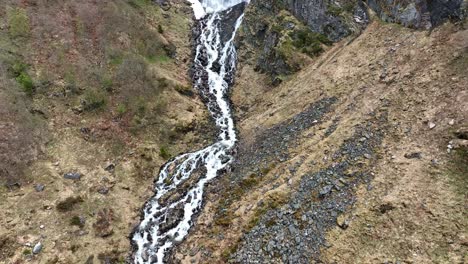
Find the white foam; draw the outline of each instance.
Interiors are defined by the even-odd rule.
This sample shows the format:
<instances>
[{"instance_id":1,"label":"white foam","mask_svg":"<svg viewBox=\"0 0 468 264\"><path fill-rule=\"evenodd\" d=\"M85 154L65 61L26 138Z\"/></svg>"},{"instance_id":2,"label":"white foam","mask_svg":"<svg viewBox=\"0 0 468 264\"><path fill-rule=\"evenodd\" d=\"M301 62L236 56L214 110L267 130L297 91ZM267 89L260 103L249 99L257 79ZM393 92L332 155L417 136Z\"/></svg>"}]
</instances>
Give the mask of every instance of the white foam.
<instances>
[{"instance_id":1,"label":"white foam","mask_svg":"<svg viewBox=\"0 0 468 264\"><path fill-rule=\"evenodd\" d=\"M194 15L197 20L202 18L207 14L218 12L220 12L228 9L243 2L248 3L251 1L249 0L201 0L203 1L195 0L186 0L191 4L194 14Z\"/></svg>"},{"instance_id":2,"label":"white foam","mask_svg":"<svg viewBox=\"0 0 468 264\"><path fill-rule=\"evenodd\" d=\"M220 110L214 115L216 124L220 130L219 141L201 150L191 153L182 154L166 164L161 170L155 185L155 196L145 205L143 219L131 238L137 247L134 257L134 263L143 264L155 263L162 264L165 254L174 244L183 240L187 235L192 225L192 216L201 209L204 187L206 183L217 176L218 172L227 166L232 160L228 153L236 143L236 135L229 105L225 98L229 88L224 76L234 69L236 52L233 43L235 34L241 23L243 14L237 19L234 32L229 40L222 46L218 23L216 23L220 18L218 11L224 10L243 1L235 0L216 1L210 0L202 4L194 0L191 1L195 16L198 19L210 14L200 36L200 44L196 49L195 64L201 67L202 63L199 59L202 51L206 51L208 64L204 69L208 74L209 93L214 96L215 100L210 100L211 104L215 104ZM193 186L189 187L184 195L166 205L159 204L159 200L170 192L175 190L189 179L196 169L203 165L206 169L206 173L197 179ZM183 209L183 216L174 226L163 233L160 229L160 225L166 222L170 216L170 211L175 208ZM218 59L221 66L219 73L210 68Z\"/></svg>"}]
</instances>

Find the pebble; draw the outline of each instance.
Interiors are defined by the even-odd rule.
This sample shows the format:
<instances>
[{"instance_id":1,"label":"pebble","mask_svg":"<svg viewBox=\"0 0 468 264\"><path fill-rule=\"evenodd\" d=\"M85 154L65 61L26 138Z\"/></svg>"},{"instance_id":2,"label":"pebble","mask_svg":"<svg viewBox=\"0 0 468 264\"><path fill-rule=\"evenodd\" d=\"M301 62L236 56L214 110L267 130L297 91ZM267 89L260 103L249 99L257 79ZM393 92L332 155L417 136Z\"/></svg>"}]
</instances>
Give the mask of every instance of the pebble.
<instances>
[{"instance_id":1,"label":"pebble","mask_svg":"<svg viewBox=\"0 0 468 264\"><path fill-rule=\"evenodd\" d=\"M455 124L455 120L453 119L452 118L449 122L449 125L454 125Z\"/></svg>"},{"instance_id":2,"label":"pebble","mask_svg":"<svg viewBox=\"0 0 468 264\"><path fill-rule=\"evenodd\" d=\"M436 127L436 124L432 122L429 122L428 125L429 129L432 129Z\"/></svg>"},{"instance_id":3,"label":"pebble","mask_svg":"<svg viewBox=\"0 0 468 264\"><path fill-rule=\"evenodd\" d=\"M422 157L422 156L421 152L414 152L412 153L407 153L403 156L406 158L409 159L421 159Z\"/></svg>"},{"instance_id":4,"label":"pebble","mask_svg":"<svg viewBox=\"0 0 468 264\"><path fill-rule=\"evenodd\" d=\"M44 229L46 227L44 225L40 225L40 229Z\"/></svg>"},{"instance_id":5,"label":"pebble","mask_svg":"<svg viewBox=\"0 0 468 264\"><path fill-rule=\"evenodd\" d=\"M109 188L105 187L101 187L96 191L99 193L103 195L104 195L108 194L109 190Z\"/></svg>"},{"instance_id":6,"label":"pebble","mask_svg":"<svg viewBox=\"0 0 468 264\"><path fill-rule=\"evenodd\" d=\"M115 164L113 163L108 163L104 168L104 170L109 172L113 172L115 168Z\"/></svg>"},{"instance_id":7,"label":"pebble","mask_svg":"<svg viewBox=\"0 0 468 264\"><path fill-rule=\"evenodd\" d=\"M33 248L32 252L33 254L37 254L40 253L43 247L42 243L40 242L38 242Z\"/></svg>"},{"instance_id":8,"label":"pebble","mask_svg":"<svg viewBox=\"0 0 468 264\"><path fill-rule=\"evenodd\" d=\"M363 155L366 159L371 159L372 156L370 154L366 153Z\"/></svg>"},{"instance_id":9,"label":"pebble","mask_svg":"<svg viewBox=\"0 0 468 264\"><path fill-rule=\"evenodd\" d=\"M34 186L36 192L42 192L45 188L46 187L42 184L36 184L35 187Z\"/></svg>"},{"instance_id":10,"label":"pebble","mask_svg":"<svg viewBox=\"0 0 468 264\"><path fill-rule=\"evenodd\" d=\"M319 192L319 196L324 196L331 192L333 185L327 185L323 187Z\"/></svg>"},{"instance_id":11,"label":"pebble","mask_svg":"<svg viewBox=\"0 0 468 264\"><path fill-rule=\"evenodd\" d=\"M77 180L79 180L80 179L82 175L80 173L72 172L68 172L70 173L65 173L63 177L66 179Z\"/></svg>"},{"instance_id":12,"label":"pebble","mask_svg":"<svg viewBox=\"0 0 468 264\"><path fill-rule=\"evenodd\" d=\"M337 224L340 228L345 229L348 227L351 221L350 220L346 215L339 215L341 216L337 217Z\"/></svg>"}]
</instances>

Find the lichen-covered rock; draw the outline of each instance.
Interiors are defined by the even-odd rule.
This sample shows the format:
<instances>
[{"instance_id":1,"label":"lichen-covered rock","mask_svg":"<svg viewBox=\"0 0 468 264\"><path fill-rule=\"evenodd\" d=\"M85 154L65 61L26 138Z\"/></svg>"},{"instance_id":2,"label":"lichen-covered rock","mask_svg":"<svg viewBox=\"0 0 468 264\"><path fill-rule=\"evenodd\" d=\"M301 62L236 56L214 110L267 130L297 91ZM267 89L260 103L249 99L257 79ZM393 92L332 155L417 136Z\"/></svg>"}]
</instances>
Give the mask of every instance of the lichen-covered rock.
<instances>
[{"instance_id":1,"label":"lichen-covered rock","mask_svg":"<svg viewBox=\"0 0 468 264\"><path fill-rule=\"evenodd\" d=\"M368 0L367 2L369 7L384 21L394 23L398 23L410 28L427 29L437 26L449 19L454 20L462 18L466 12L466 3L462 0L435 0L431 1L425 0Z\"/></svg>"},{"instance_id":2,"label":"lichen-covered rock","mask_svg":"<svg viewBox=\"0 0 468 264\"><path fill-rule=\"evenodd\" d=\"M313 58L322 52L326 46L355 32L359 32L368 24L368 16L366 6L360 1L326 1L316 0L312 1L298 0L284 0L280 1L266 0L252 1L247 10L240 36L241 52L240 60L254 65L256 70L271 76L273 86L280 83L282 77L296 72L309 62L308 57Z\"/></svg>"},{"instance_id":3,"label":"lichen-covered rock","mask_svg":"<svg viewBox=\"0 0 468 264\"><path fill-rule=\"evenodd\" d=\"M343 1L305 0L285 0L287 9L299 19L303 21L314 31L326 35L331 41L337 41L349 35L357 25L355 24L367 23L367 13L363 4L361 1Z\"/></svg>"}]
</instances>

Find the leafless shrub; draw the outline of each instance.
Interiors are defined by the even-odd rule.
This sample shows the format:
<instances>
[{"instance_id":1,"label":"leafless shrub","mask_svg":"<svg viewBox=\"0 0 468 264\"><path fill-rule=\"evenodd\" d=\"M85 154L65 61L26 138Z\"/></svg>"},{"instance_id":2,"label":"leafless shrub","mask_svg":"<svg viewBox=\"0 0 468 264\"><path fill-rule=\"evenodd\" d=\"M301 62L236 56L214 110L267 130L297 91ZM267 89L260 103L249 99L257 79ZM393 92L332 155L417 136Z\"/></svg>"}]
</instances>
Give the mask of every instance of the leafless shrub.
<instances>
[{"instance_id":1,"label":"leafless shrub","mask_svg":"<svg viewBox=\"0 0 468 264\"><path fill-rule=\"evenodd\" d=\"M45 132L44 125L40 117L35 116L28 110L27 103L29 99L22 93L20 88L16 82L8 76L5 65L0 63L0 160L0 182L9 186L22 182L23 178L23 173L29 164L38 157L41 152L41 144L45 136Z\"/></svg>"}]
</instances>

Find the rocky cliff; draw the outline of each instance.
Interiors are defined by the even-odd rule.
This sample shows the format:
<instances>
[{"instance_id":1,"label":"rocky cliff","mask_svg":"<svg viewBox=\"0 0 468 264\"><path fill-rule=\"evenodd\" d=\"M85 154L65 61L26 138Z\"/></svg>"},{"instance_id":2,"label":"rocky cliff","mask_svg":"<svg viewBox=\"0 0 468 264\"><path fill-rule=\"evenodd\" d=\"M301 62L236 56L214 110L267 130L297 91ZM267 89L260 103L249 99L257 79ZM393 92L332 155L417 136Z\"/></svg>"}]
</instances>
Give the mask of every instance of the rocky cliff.
<instances>
[{"instance_id":1,"label":"rocky cliff","mask_svg":"<svg viewBox=\"0 0 468 264\"><path fill-rule=\"evenodd\" d=\"M448 20L455 22L465 18L467 11L467 2L462 0L450 1L381 1L377 0L361 1L332 1L316 0L312 1L294 0L283 0L279 1L267 0L251 1L243 28L244 34L240 42L242 52L246 53L246 62L255 65L255 69L270 74L272 84L278 84L287 76L297 71L319 54L332 42L336 42L350 35L359 35L369 22L369 12L374 13L383 21L391 23L399 23L406 27L418 29L430 29L443 23ZM301 57L305 53L309 58ZM252 49L261 52L251 52Z\"/></svg>"},{"instance_id":2,"label":"rocky cliff","mask_svg":"<svg viewBox=\"0 0 468 264\"><path fill-rule=\"evenodd\" d=\"M368 6L384 21L392 23L399 23L406 27L421 29L429 29L437 26L448 20L456 21L462 19L466 14L467 6L467 2L463 0L456 0L452 1L448 0L422 1L390 1L368 0Z\"/></svg>"}]
</instances>

